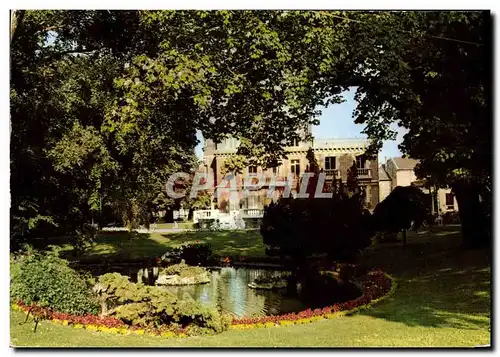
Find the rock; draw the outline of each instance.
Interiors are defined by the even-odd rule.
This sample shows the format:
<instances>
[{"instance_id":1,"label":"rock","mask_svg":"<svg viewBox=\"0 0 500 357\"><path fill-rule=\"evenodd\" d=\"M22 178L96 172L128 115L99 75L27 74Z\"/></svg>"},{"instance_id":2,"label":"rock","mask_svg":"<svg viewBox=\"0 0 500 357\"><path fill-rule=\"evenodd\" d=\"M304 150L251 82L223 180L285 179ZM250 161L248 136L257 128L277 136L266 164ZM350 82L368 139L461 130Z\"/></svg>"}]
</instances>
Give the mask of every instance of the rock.
<instances>
[{"instance_id":1,"label":"rock","mask_svg":"<svg viewBox=\"0 0 500 357\"><path fill-rule=\"evenodd\" d=\"M270 283L258 283L260 284L253 282L248 284L249 287L255 289L262 289L269 290L278 289L282 289L287 287L287 283L284 279L283 281Z\"/></svg>"},{"instance_id":2,"label":"rock","mask_svg":"<svg viewBox=\"0 0 500 357\"><path fill-rule=\"evenodd\" d=\"M208 274L204 274L196 277L182 277L178 275L159 275L156 281L156 285L186 285L201 284L210 282L210 278L209 278Z\"/></svg>"}]
</instances>

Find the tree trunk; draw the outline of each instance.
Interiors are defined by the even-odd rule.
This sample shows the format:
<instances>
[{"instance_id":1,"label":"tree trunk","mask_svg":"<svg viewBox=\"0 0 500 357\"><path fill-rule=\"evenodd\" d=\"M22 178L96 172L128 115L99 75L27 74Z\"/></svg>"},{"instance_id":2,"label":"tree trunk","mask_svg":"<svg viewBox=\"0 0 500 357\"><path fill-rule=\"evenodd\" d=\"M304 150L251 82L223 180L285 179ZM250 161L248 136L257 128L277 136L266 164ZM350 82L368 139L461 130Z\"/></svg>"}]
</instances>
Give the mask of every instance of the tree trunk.
<instances>
[{"instance_id":1,"label":"tree trunk","mask_svg":"<svg viewBox=\"0 0 500 357\"><path fill-rule=\"evenodd\" d=\"M456 197L458 205L461 223L462 237L462 244L464 248L473 248L489 246L490 242L490 227L484 210L479 199L479 185L472 183L455 183L452 187Z\"/></svg>"},{"instance_id":2,"label":"tree trunk","mask_svg":"<svg viewBox=\"0 0 500 357\"><path fill-rule=\"evenodd\" d=\"M22 19L24 15L24 11L15 10L11 10L10 17L10 40L12 41L14 37L15 32L18 26L22 21Z\"/></svg>"},{"instance_id":3,"label":"tree trunk","mask_svg":"<svg viewBox=\"0 0 500 357\"><path fill-rule=\"evenodd\" d=\"M402 230L403 246L404 247L406 247L407 243L407 231L408 230L404 229Z\"/></svg>"}]
</instances>

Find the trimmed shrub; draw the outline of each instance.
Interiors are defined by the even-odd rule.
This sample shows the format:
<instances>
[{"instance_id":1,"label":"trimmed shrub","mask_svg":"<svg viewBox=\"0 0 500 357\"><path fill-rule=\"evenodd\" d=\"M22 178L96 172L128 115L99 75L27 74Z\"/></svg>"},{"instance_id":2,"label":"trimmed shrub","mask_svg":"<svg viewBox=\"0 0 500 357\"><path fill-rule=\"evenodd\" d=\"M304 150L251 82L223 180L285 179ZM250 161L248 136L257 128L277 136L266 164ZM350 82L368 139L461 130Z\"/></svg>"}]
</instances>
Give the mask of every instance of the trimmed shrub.
<instances>
[{"instance_id":1,"label":"trimmed shrub","mask_svg":"<svg viewBox=\"0 0 500 357\"><path fill-rule=\"evenodd\" d=\"M213 257L213 253L210 244L204 243L193 243L185 245L182 248L181 258L187 263L185 264L191 265L206 264Z\"/></svg>"},{"instance_id":2,"label":"trimmed shrub","mask_svg":"<svg viewBox=\"0 0 500 357\"><path fill-rule=\"evenodd\" d=\"M201 275L205 275L207 272L206 268L195 266L191 266L182 261L181 263L169 266L162 270L159 274L172 275L178 275L181 277L197 277Z\"/></svg>"},{"instance_id":3,"label":"trimmed shrub","mask_svg":"<svg viewBox=\"0 0 500 357\"><path fill-rule=\"evenodd\" d=\"M155 286L148 286L141 283L137 284L130 282L128 277L115 273L109 273L99 277L99 280L94 289L101 299L104 313L114 316L129 325L136 326L152 327L157 328L163 325L176 326L184 328L188 327L197 333L216 333L224 331L229 327L230 319L219 314L217 310L205 307L193 299L189 294L185 294L182 299L178 299L174 294Z\"/></svg>"},{"instance_id":4,"label":"trimmed shrub","mask_svg":"<svg viewBox=\"0 0 500 357\"><path fill-rule=\"evenodd\" d=\"M83 315L89 313L94 313L98 311L98 304L91 292L91 281L70 268L67 261L59 257L57 251L52 251L45 253L31 252L11 258L11 284L10 295L12 300L19 301L29 305L34 304L57 311L78 315Z\"/></svg>"}]
</instances>

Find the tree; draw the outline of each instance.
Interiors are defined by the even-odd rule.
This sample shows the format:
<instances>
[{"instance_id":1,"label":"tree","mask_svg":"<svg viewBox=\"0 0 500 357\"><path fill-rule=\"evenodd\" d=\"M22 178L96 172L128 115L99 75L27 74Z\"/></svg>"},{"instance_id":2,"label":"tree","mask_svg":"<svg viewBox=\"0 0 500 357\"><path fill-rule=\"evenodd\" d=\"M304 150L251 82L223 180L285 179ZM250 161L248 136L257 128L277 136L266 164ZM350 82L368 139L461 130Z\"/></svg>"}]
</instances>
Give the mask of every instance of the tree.
<instances>
[{"instance_id":1,"label":"tree","mask_svg":"<svg viewBox=\"0 0 500 357\"><path fill-rule=\"evenodd\" d=\"M380 232L394 233L403 231L403 243L406 247L406 232L412 225L418 229L424 221L426 221L430 214L428 202L426 195L419 188L412 186L397 186L385 199L376 206L373 215L374 228Z\"/></svg>"},{"instance_id":2,"label":"tree","mask_svg":"<svg viewBox=\"0 0 500 357\"><path fill-rule=\"evenodd\" d=\"M292 272L295 280L305 282L318 273L318 266L313 263L319 256L330 262L336 260L343 260L352 261L360 250L370 245L372 233L370 213L364 209L364 194L351 183L352 191L340 182L338 186L335 182L332 198L314 198L315 186L308 186L308 198L282 198L276 203L272 203L266 207L260 231L266 248L266 254L273 256L279 256ZM319 172L313 150L309 150L308 155L309 162L308 169L317 172L309 182L317 182L317 176Z\"/></svg>"},{"instance_id":3,"label":"tree","mask_svg":"<svg viewBox=\"0 0 500 357\"><path fill-rule=\"evenodd\" d=\"M356 45L357 53L353 61L360 64L351 83L358 87L356 97L359 103L355 114L357 123L367 124L365 131L373 141L375 150L380 147L382 140L395 137L389 125L395 123L409 129L400 148L405 154L421 161L416 170L419 178L428 178L441 186L451 186L457 197L462 224L464 245L471 246L487 243L490 235L487 218L492 216L480 203L480 199L491 202L491 159L492 149L489 113L489 63L491 18L487 12L397 12L378 16L369 13L351 17L359 25L351 28L350 45Z\"/></svg>"},{"instance_id":4,"label":"tree","mask_svg":"<svg viewBox=\"0 0 500 357\"><path fill-rule=\"evenodd\" d=\"M430 176L441 184L452 183L461 210L464 238L471 243L484 239L484 215L480 214L479 191L483 200L491 202L491 141L488 114L487 40L489 17L485 13L298 11L52 11L18 11L11 35L11 110L12 130L11 151L13 233L43 222L51 222L67 232L98 215L101 206L108 204L129 212L144 211L156 195L156 191L171 173L189 169L198 129L206 138L218 141L230 135L241 140L238 154L258 158L264 167L273 167L285 153L283 147L298 138L298 131L317 123L318 107L342 101L340 93L350 86L358 86L356 121L367 124L366 132L378 148L382 140L393 137L389 124L396 122L409 129L402 150L421 161L419 176Z\"/></svg>"},{"instance_id":5,"label":"tree","mask_svg":"<svg viewBox=\"0 0 500 357\"><path fill-rule=\"evenodd\" d=\"M129 217L147 212L159 186L163 184L170 173L187 170L190 156L196 144L196 130L200 130L205 138L217 140L229 135L248 141L247 149L265 148L272 163L282 152L282 144L296 139L296 130L316 122L318 104L340 101L339 96L334 95L325 100L321 93L328 82L314 77L320 66L309 60L307 54L319 53L329 40L331 50L340 51L341 41L333 42L333 37L342 37L344 30L341 26L328 37L317 31L318 23L328 19L316 12L261 11L20 11L15 13L11 36L11 114L12 124L11 159L13 208L12 217L14 235L44 220L61 228L61 233L70 232L100 213L102 207L114 207Z\"/></svg>"}]
</instances>

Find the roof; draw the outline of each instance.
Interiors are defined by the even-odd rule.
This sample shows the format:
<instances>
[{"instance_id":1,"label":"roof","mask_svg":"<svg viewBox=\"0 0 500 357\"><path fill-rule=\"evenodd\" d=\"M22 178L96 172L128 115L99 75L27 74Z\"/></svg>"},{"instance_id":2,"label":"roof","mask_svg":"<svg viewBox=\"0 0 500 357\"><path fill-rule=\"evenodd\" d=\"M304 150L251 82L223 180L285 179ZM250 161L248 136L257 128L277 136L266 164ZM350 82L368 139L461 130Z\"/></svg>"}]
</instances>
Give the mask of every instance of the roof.
<instances>
[{"instance_id":1,"label":"roof","mask_svg":"<svg viewBox=\"0 0 500 357\"><path fill-rule=\"evenodd\" d=\"M384 167L384 165L380 165L382 166L379 166L379 181L386 181L391 180L389 176L385 170Z\"/></svg>"},{"instance_id":2,"label":"roof","mask_svg":"<svg viewBox=\"0 0 500 357\"><path fill-rule=\"evenodd\" d=\"M398 157L394 157L396 158L392 158L392 160L398 170L413 170L418 162L420 161L414 159Z\"/></svg>"}]
</instances>

